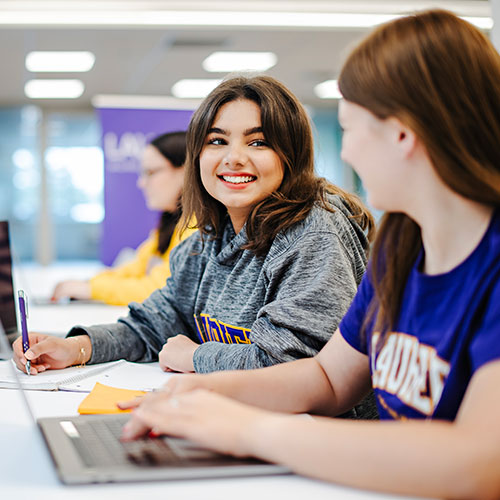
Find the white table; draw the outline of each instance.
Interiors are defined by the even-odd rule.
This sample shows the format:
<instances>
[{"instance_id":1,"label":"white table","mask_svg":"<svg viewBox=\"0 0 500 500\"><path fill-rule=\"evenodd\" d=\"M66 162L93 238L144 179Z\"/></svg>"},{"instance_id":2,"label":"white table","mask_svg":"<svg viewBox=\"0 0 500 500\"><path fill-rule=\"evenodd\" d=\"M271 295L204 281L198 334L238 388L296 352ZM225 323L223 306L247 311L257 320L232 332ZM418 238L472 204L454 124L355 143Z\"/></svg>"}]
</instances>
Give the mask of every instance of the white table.
<instances>
[{"instance_id":1,"label":"white table","mask_svg":"<svg viewBox=\"0 0 500 500\"><path fill-rule=\"evenodd\" d=\"M62 281L71 279L80 280L87 280L106 267L97 261L62 261L46 266L31 262L22 263L16 262L13 267L13 275L15 288L24 288L26 292L35 296L46 297L50 297L56 284Z\"/></svg>"},{"instance_id":2,"label":"white table","mask_svg":"<svg viewBox=\"0 0 500 500\"><path fill-rule=\"evenodd\" d=\"M28 323L29 331L33 332L53 334L59 336L65 336L68 331L75 325L87 326L91 325L113 323L120 317L128 314L128 307L111 306L98 303L95 304L85 303L80 304L71 302L72 303L61 305L57 304L49 305L37 305L31 304L29 314Z\"/></svg>"},{"instance_id":3,"label":"white table","mask_svg":"<svg viewBox=\"0 0 500 500\"><path fill-rule=\"evenodd\" d=\"M182 500L192 499L215 500L277 499L295 500L325 499L332 500L381 500L401 497L355 490L293 475L269 477L158 482L113 484L78 486L66 486L59 482L44 442L28 412L18 391L3 388L0 392L0 495L1 499L30 500L36 499L47 500L79 500L116 498L121 500L149 498L153 500L159 499ZM77 406L86 394L62 392L26 391L36 417L75 415Z\"/></svg>"},{"instance_id":4,"label":"white table","mask_svg":"<svg viewBox=\"0 0 500 500\"><path fill-rule=\"evenodd\" d=\"M0 498L20 500L68 500L89 499L96 500L112 498L126 499L212 500L247 500L281 499L292 500L328 499L333 500L381 500L401 497L355 490L293 475L256 478L227 479L113 484L78 486L65 486L59 481L42 437L21 396L17 390L0 389ZM112 322L127 312L127 308L107 306L98 304L70 304L58 306L31 306L29 330L64 334L75 324L87 325ZM76 415L78 405L86 394L64 392L26 391L36 418L52 416ZM15 278L17 284L34 293L44 292L48 295L53 286L65 273L67 277L88 277L93 270L83 266L77 274L74 268L40 268L35 266L21 271ZM29 287L23 284L29 276Z\"/></svg>"},{"instance_id":5,"label":"white table","mask_svg":"<svg viewBox=\"0 0 500 500\"><path fill-rule=\"evenodd\" d=\"M56 284L65 279L88 279L104 266L96 262L67 262L44 267L36 264L26 264L14 266L14 289L24 289L28 295L29 304L29 312L28 325L31 332L48 333L63 336L75 325L87 326L97 324L103 324L115 322L119 317L128 314L128 307L112 306L100 303L85 303L76 301L65 304L51 304L39 305L29 298L49 298Z\"/></svg>"}]
</instances>

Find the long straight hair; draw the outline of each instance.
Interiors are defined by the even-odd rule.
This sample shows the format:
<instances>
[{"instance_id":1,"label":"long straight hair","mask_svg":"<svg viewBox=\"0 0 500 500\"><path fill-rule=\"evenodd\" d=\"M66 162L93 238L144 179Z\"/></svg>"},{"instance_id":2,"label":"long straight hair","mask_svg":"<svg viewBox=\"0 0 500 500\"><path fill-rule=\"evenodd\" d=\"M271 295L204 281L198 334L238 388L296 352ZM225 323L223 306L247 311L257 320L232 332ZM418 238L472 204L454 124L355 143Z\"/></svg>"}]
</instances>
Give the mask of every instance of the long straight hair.
<instances>
[{"instance_id":1,"label":"long straight hair","mask_svg":"<svg viewBox=\"0 0 500 500\"><path fill-rule=\"evenodd\" d=\"M267 143L278 155L284 167L284 178L279 188L253 208L246 222L248 244L244 247L259 255L264 255L279 232L285 230L306 217L316 202L320 202L327 210L334 211L326 200L326 193L338 194L345 200L362 229L367 231L370 239L374 224L371 214L357 197L315 175L314 166L312 130L306 112L295 96L281 82L267 76L237 77L226 80L210 93L193 115L187 132L187 152L185 182L182 201L184 227L188 227L189 221L195 220L203 236L221 237L223 222L227 212L226 207L208 193L201 182L199 158L206 141L207 134L222 106L236 100L245 99L256 103L260 107L262 128Z\"/></svg>"},{"instance_id":2,"label":"long straight hair","mask_svg":"<svg viewBox=\"0 0 500 500\"><path fill-rule=\"evenodd\" d=\"M340 90L346 100L364 107L380 119L395 117L412 129L425 147L434 169L445 184L463 197L491 206L500 206L500 56L487 38L476 28L447 11L430 10L396 20L380 27L370 34L350 55L344 65L339 80ZM420 227L404 213L388 213L383 217L372 251L371 277L375 292L364 326L374 325L375 331L381 332L379 347L383 344L386 335L395 325L407 279L421 247Z\"/></svg>"},{"instance_id":3,"label":"long straight hair","mask_svg":"<svg viewBox=\"0 0 500 500\"><path fill-rule=\"evenodd\" d=\"M169 161L174 168L179 168L183 167L186 157L186 132L182 131L177 131L163 134L154 138L149 144L157 149L160 154ZM178 209L174 212L170 212L166 211L162 213L157 227L158 231L158 241L157 250L160 255L164 254L167 250L169 246L176 226L182 214L181 201L179 198L178 203Z\"/></svg>"}]
</instances>

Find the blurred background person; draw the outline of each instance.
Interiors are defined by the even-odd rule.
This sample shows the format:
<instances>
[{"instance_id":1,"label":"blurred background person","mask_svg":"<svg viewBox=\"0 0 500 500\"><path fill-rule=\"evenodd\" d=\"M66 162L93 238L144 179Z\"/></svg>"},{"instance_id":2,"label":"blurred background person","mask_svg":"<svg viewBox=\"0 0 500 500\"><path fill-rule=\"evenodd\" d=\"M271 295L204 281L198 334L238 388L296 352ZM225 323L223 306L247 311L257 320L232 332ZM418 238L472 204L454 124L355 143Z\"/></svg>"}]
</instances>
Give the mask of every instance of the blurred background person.
<instances>
[{"instance_id":1,"label":"blurred background person","mask_svg":"<svg viewBox=\"0 0 500 500\"><path fill-rule=\"evenodd\" d=\"M185 132L174 132L161 135L152 140L144 150L140 174L136 184L143 191L148 209L162 211L158 226L138 248L132 260L125 264L101 272L88 280L66 280L57 284L50 299L54 301L69 299L83 300L88 299L100 301L113 305L125 305L133 301L141 302L156 289L162 287L170 274L169 255L171 250L183 239L191 234L191 229L180 233L178 223L182 211L180 201L184 177L184 163L186 155L186 145Z\"/></svg>"}]
</instances>

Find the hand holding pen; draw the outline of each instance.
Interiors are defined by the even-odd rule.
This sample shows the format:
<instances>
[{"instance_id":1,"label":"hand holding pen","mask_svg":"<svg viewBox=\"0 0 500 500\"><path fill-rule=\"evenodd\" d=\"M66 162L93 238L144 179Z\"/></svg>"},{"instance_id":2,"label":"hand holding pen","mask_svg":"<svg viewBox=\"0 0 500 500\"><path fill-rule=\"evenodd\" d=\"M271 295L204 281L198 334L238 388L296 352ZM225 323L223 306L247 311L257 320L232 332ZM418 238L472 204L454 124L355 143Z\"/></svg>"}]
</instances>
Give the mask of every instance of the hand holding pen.
<instances>
[{"instance_id":1,"label":"hand holding pen","mask_svg":"<svg viewBox=\"0 0 500 500\"><path fill-rule=\"evenodd\" d=\"M23 290L19 290L18 293L19 308L21 321L22 340L23 354L30 348L27 324L27 298ZM28 359L25 366L27 375L30 375L31 365L30 359L29 361Z\"/></svg>"}]
</instances>

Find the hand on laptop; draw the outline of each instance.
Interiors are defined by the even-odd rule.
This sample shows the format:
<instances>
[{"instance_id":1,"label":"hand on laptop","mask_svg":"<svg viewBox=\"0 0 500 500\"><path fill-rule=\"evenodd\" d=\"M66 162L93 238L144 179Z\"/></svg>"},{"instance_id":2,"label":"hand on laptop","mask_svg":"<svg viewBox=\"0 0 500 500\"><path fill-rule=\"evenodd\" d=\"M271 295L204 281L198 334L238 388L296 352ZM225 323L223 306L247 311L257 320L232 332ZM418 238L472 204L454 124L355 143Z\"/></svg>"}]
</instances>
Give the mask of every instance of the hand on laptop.
<instances>
[{"instance_id":1,"label":"hand on laptop","mask_svg":"<svg viewBox=\"0 0 500 500\"><path fill-rule=\"evenodd\" d=\"M31 375L35 375L48 369L60 369L77 364L86 362L90 358L91 352L91 343L89 337L85 335L66 338L62 338L38 333L29 333L30 345L30 349L23 353L21 337L13 343L14 359L15 364L21 371L25 371L26 359L31 360Z\"/></svg>"},{"instance_id":2,"label":"hand on laptop","mask_svg":"<svg viewBox=\"0 0 500 500\"><path fill-rule=\"evenodd\" d=\"M154 393L161 393L164 395L172 396L177 395L197 389L202 388L220 393L223 393L223 387L218 387L214 379L214 374L207 375L205 374L194 374L192 375L186 374L181 377L172 377L158 390L154 391ZM123 410L128 410L137 408L148 395L135 398L131 400L119 402L118 407Z\"/></svg>"},{"instance_id":3,"label":"hand on laptop","mask_svg":"<svg viewBox=\"0 0 500 500\"><path fill-rule=\"evenodd\" d=\"M131 440L142 436L150 432L157 435L166 434L172 436L186 438L204 447L223 453L241 457L254 456L253 443L261 428L266 428L269 419L277 419L276 414L247 405L207 390L197 389L192 391L173 396L167 392L161 391L148 394L144 397L123 429L122 439Z\"/></svg>"}]
</instances>

